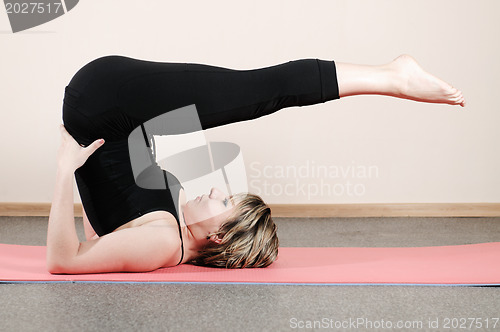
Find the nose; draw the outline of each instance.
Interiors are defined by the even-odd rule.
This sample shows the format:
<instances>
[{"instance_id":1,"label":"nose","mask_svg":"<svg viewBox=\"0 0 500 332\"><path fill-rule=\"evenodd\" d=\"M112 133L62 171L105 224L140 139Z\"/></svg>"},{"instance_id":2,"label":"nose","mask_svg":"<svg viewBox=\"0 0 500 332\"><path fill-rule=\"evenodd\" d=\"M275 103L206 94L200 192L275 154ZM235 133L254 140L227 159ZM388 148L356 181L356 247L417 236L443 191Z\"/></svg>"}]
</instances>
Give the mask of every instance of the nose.
<instances>
[{"instance_id":1,"label":"nose","mask_svg":"<svg viewBox=\"0 0 500 332\"><path fill-rule=\"evenodd\" d=\"M214 187L210 190L209 198L213 198L212 199L217 197L221 192L221 191Z\"/></svg>"}]
</instances>

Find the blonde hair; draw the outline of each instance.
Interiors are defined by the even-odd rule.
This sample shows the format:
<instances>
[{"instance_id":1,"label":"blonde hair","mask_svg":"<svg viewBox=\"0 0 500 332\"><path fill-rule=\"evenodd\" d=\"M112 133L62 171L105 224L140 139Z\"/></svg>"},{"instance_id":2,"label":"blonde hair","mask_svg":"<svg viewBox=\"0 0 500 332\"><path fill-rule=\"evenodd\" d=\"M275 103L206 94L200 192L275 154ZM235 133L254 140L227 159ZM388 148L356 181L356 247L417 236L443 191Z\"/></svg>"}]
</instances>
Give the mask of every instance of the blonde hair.
<instances>
[{"instance_id":1,"label":"blonde hair","mask_svg":"<svg viewBox=\"0 0 500 332\"><path fill-rule=\"evenodd\" d=\"M218 231L209 235L210 236L217 235L221 240L220 244L211 241L200 251L200 255L190 262L195 265L230 268L268 267L277 258L279 242L277 235L277 228L271 217L271 210L263 200L257 195L249 193L241 193L233 195L233 200L237 202L234 211Z\"/></svg>"}]
</instances>

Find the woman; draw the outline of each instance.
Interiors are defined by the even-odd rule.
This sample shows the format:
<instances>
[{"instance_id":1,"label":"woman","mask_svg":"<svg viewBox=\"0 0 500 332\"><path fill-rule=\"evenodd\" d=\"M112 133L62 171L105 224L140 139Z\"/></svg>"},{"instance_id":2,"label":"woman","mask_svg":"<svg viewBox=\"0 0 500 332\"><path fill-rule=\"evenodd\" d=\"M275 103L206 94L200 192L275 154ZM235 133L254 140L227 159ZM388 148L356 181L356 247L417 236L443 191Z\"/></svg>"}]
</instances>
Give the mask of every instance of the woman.
<instances>
[{"instance_id":1,"label":"woman","mask_svg":"<svg viewBox=\"0 0 500 332\"><path fill-rule=\"evenodd\" d=\"M255 70L235 70L199 64L150 62L121 56L106 56L92 61L77 72L66 88L63 110L62 142L58 152L58 166L55 191L49 219L47 243L47 268L52 273L89 273L131 271L146 271L187 263L228 268L263 267L270 265L277 257L278 240L270 209L258 196L250 194L227 195L214 187L208 194L186 202L184 189L172 190L168 186L161 190L143 189L135 183L126 139L135 128L167 111L195 103L202 129L258 118L286 107L309 105L359 94L380 94L419 101L466 106L461 92L423 70L411 56L402 55L387 64L378 66L357 65L316 59L302 59ZM83 216L87 241L80 243L74 228L72 176L75 176L83 206ZM150 173L163 172L165 181L177 183L175 177L154 164Z\"/></svg>"}]
</instances>

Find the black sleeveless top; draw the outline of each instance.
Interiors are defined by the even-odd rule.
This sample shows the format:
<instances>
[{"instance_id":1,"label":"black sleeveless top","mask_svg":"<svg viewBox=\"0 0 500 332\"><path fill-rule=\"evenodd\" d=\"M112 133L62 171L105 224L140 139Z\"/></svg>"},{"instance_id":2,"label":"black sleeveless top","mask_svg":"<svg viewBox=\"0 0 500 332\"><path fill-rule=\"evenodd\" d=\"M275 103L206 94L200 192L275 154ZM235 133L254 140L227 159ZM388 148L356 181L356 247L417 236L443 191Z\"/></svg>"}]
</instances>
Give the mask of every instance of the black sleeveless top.
<instances>
[{"instance_id":1,"label":"black sleeveless top","mask_svg":"<svg viewBox=\"0 0 500 332\"><path fill-rule=\"evenodd\" d=\"M122 225L147 213L160 210L167 211L173 214L177 221L181 243L182 256L179 265L182 261L184 252L179 215L180 214L179 195L182 186L176 177L168 171L161 169L156 162L141 172L137 178L137 183L133 175L128 148L127 139L115 141L107 141L89 157L85 164L74 172L82 203L89 220L96 233L100 236L110 233ZM158 184L158 189L145 189L137 184L149 182Z\"/></svg>"}]
</instances>

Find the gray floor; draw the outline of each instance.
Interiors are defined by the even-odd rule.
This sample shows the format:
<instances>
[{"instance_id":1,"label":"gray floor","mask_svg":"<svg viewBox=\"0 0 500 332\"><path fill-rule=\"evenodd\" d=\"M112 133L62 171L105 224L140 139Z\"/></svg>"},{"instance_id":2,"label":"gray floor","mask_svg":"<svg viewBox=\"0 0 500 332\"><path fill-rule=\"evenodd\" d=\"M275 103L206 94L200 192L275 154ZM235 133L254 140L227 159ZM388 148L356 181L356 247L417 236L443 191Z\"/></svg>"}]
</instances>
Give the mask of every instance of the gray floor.
<instances>
[{"instance_id":1,"label":"gray floor","mask_svg":"<svg viewBox=\"0 0 500 332\"><path fill-rule=\"evenodd\" d=\"M401 331L454 331L459 330L500 331L500 287L390 286L217 285L213 284L79 284L0 284L0 331L71 331L75 330L166 331L241 331L388 330ZM281 246L426 246L464 244L500 241L500 218L365 218L299 219L284 218L276 219ZM44 245L47 219L39 217L0 217L0 243ZM77 218L78 233L82 238L81 218ZM399 322L415 328L395 328Z\"/></svg>"}]
</instances>

